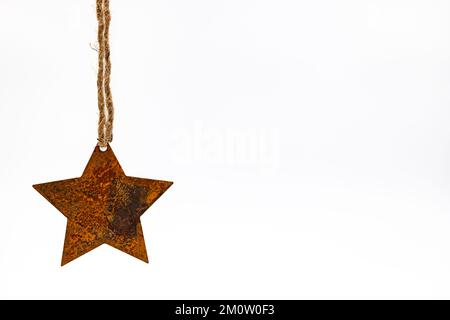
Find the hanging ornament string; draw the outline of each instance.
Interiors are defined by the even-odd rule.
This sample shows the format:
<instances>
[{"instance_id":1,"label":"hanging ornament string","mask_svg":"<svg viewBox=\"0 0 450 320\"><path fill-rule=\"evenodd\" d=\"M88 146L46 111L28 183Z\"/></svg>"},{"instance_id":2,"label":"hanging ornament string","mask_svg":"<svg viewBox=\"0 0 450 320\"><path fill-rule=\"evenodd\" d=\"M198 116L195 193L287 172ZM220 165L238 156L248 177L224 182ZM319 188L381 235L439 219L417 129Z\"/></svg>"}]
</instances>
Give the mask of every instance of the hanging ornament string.
<instances>
[{"instance_id":1,"label":"hanging ornament string","mask_svg":"<svg viewBox=\"0 0 450 320\"><path fill-rule=\"evenodd\" d=\"M110 0L97 0L97 6L96 6L98 25L98 75L97 79L98 99L99 116L98 129L98 145L102 148L107 148L108 143L112 142L113 136L112 132L113 128L114 112L114 108L110 86L111 72L110 50L109 39L109 31L111 18L109 6Z\"/></svg>"}]
</instances>

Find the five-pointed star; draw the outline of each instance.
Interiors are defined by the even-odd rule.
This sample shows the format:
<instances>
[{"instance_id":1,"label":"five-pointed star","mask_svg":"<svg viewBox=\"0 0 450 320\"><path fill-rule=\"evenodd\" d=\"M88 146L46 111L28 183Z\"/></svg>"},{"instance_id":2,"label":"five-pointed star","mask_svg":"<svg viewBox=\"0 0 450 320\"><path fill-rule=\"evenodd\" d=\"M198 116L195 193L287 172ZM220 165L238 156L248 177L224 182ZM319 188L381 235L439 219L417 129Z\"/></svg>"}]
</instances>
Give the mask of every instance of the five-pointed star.
<instances>
[{"instance_id":1,"label":"five-pointed star","mask_svg":"<svg viewBox=\"0 0 450 320\"><path fill-rule=\"evenodd\" d=\"M172 182L129 177L124 173L110 146L103 153L97 145L81 177L77 178L35 185L33 187L62 213L68 219L62 260L62 266L105 243L146 262L148 261L140 217L172 184Z\"/></svg>"}]
</instances>

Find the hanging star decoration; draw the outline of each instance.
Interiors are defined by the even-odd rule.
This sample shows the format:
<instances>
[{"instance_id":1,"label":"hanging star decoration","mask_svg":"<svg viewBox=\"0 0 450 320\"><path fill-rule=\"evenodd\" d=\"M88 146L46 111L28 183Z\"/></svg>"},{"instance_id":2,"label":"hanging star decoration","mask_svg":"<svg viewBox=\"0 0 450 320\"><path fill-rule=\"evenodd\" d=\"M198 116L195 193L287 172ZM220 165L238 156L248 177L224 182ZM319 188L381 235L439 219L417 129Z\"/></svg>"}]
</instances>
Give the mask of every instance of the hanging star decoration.
<instances>
[{"instance_id":1,"label":"hanging star decoration","mask_svg":"<svg viewBox=\"0 0 450 320\"><path fill-rule=\"evenodd\" d=\"M109 32L111 16L109 0L96 0L96 8L98 24L98 54L99 58L97 82L99 116L98 127L98 143L81 177L36 185L32 186L67 218L67 224L62 261L64 265L103 244L107 244L146 262L148 259L140 217L172 184L172 182L130 177L125 175L111 148L114 113L114 109L110 85L111 71Z\"/></svg>"},{"instance_id":2,"label":"hanging star decoration","mask_svg":"<svg viewBox=\"0 0 450 320\"><path fill-rule=\"evenodd\" d=\"M63 214L68 219L62 261L62 266L105 243L145 262L148 260L140 218L145 211L171 186L172 182L131 177L125 175L110 146L103 153L97 145L81 177L77 178L35 185L33 187Z\"/></svg>"}]
</instances>

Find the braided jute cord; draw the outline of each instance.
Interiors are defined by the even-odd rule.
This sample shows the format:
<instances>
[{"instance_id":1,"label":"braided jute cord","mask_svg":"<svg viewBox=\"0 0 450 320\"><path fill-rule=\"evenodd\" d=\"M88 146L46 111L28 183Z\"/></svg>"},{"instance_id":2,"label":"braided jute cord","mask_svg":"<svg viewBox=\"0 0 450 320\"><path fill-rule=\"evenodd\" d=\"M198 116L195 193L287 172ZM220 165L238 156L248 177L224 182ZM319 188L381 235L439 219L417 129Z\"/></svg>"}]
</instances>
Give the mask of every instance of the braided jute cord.
<instances>
[{"instance_id":1,"label":"braided jute cord","mask_svg":"<svg viewBox=\"0 0 450 320\"><path fill-rule=\"evenodd\" d=\"M98 145L102 148L106 148L113 138L112 132L114 116L114 109L111 90L110 86L111 74L110 47L109 42L109 31L111 18L109 6L110 2L109 0L97 0L96 11L97 11L98 29L98 75L97 79L99 118L98 127Z\"/></svg>"}]
</instances>

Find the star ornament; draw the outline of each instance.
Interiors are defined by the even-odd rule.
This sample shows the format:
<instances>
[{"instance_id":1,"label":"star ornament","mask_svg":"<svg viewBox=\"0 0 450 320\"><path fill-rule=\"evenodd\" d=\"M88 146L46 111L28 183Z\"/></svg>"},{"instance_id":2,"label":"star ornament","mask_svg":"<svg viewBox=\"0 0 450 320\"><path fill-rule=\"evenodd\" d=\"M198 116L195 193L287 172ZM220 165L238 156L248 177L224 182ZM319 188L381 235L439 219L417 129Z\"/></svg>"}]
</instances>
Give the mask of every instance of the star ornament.
<instances>
[{"instance_id":1,"label":"star ornament","mask_svg":"<svg viewBox=\"0 0 450 320\"><path fill-rule=\"evenodd\" d=\"M105 243L148 263L148 259L140 217L172 184L172 182L131 177L125 175L110 146L103 153L97 145L81 177L77 178L34 185L33 187L67 218L67 224L62 261L62 266Z\"/></svg>"}]
</instances>

